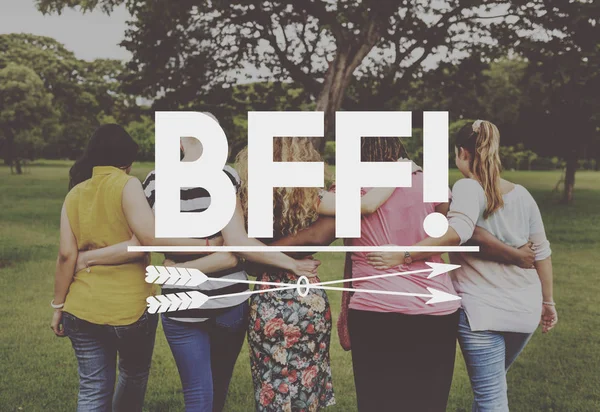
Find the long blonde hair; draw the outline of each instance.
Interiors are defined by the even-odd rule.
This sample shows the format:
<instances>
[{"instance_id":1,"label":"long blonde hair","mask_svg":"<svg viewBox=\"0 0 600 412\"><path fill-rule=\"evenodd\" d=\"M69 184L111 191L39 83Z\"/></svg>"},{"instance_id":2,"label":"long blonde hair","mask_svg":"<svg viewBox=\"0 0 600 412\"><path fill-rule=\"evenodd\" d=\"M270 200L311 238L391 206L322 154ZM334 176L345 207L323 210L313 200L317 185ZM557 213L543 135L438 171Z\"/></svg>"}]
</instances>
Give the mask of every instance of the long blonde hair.
<instances>
[{"instance_id":1,"label":"long blonde hair","mask_svg":"<svg viewBox=\"0 0 600 412\"><path fill-rule=\"evenodd\" d=\"M292 235L307 227L318 218L319 188L304 188L290 187L288 188L274 188L274 233L278 236ZM301 137L278 137L274 139L273 161L290 162L311 162L322 161L321 156L309 138ZM241 179L239 194L244 214L247 221L248 205L248 152L246 146L236 157L236 167Z\"/></svg>"},{"instance_id":2,"label":"long blonde hair","mask_svg":"<svg viewBox=\"0 0 600 412\"><path fill-rule=\"evenodd\" d=\"M492 214L504 206L503 198L500 186L500 174L502 169L499 152L500 146L500 134L498 128L492 123L488 121L477 120L472 124L467 124L459 131L456 142L456 147L466 149L470 154L470 170L474 177L482 186L485 194L487 203L483 216L485 220Z\"/></svg>"}]
</instances>

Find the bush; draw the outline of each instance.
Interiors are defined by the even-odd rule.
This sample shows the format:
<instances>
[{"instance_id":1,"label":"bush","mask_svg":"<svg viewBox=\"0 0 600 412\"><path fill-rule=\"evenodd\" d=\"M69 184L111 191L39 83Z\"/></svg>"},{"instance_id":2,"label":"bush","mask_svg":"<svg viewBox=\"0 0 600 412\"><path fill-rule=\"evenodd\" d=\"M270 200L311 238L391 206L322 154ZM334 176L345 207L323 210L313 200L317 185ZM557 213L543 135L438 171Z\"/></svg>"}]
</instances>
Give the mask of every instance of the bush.
<instances>
[{"instance_id":1,"label":"bush","mask_svg":"<svg viewBox=\"0 0 600 412\"><path fill-rule=\"evenodd\" d=\"M154 149L155 139L154 122L150 117L144 116L138 121L134 121L128 124L125 128L139 146L138 156L137 161L154 161Z\"/></svg>"}]
</instances>

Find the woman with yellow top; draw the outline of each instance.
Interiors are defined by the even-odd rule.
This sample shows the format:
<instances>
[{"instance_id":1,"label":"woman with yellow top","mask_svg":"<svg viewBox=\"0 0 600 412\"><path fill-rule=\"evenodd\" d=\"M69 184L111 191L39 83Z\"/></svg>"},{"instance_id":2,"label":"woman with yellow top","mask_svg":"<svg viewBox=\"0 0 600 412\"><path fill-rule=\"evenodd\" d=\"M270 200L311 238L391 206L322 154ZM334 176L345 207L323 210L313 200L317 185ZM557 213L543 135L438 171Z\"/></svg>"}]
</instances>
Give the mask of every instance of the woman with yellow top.
<instances>
[{"instance_id":1,"label":"woman with yellow top","mask_svg":"<svg viewBox=\"0 0 600 412\"><path fill-rule=\"evenodd\" d=\"M70 170L70 191L65 200L61 213L59 254L56 268L54 298L50 305L55 309L51 325L56 336L69 336L78 361L80 381L78 411L141 411L149 372L158 317L146 312L146 298L154 293L154 287L145 282L146 253L126 254L126 245L131 244L181 246L206 246L205 239L154 239L154 217L139 180L129 175L138 147L129 134L119 125L102 125L94 132L82 156ZM280 253L256 253L250 258L256 262L275 265L292 271L299 276L311 276L316 269L317 262L296 260ZM256 245L261 243L247 237L238 204L238 211L228 226L232 244ZM75 271L79 251L92 250L102 258L101 264ZM118 353L119 378L115 389L116 361ZM221 260L223 254L211 258Z\"/></svg>"}]
</instances>

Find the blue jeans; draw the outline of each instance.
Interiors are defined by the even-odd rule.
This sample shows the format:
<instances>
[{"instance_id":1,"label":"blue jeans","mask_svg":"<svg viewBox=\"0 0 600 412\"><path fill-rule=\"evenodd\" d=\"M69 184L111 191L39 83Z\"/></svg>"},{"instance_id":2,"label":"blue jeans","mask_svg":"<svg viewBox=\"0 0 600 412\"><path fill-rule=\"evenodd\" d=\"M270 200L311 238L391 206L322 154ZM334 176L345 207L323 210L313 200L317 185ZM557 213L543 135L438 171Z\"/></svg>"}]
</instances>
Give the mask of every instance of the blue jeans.
<instances>
[{"instance_id":1,"label":"blue jeans","mask_svg":"<svg viewBox=\"0 0 600 412\"><path fill-rule=\"evenodd\" d=\"M202 322L180 322L163 315L162 319L164 332L174 357L179 373L183 390L186 412L210 412L223 410L231 378L236 361L242 347L247 328L248 304L245 302L213 318Z\"/></svg>"},{"instance_id":2,"label":"blue jeans","mask_svg":"<svg viewBox=\"0 0 600 412\"><path fill-rule=\"evenodd\" d=\"M460 313L458 339L466 364L474 396L474 400L472 408L472 412L502 412L509 411L508 404L506 374L511 365L522 351L533 334L510 332L478 331L472 331L466 313L461 308Z\"/></svg>"},{"instance_id":3,"label":"blue jeans","mask_svg":"<svg viewBox=\"0 0 600 412\"><path fill-rule=\"evenodd\" d=\"M77 412L120 412L130 412L142 411L153 351L158 320L158 316L145 313L134 324L123 326L114 326L94 324L78 318L66 311L63 315L63 325L65 333L70 339L77 358L80 384L79 389ZM117 353L119 374L117 384L115 389L117 362Z\"/></svg>"}]
</instances>

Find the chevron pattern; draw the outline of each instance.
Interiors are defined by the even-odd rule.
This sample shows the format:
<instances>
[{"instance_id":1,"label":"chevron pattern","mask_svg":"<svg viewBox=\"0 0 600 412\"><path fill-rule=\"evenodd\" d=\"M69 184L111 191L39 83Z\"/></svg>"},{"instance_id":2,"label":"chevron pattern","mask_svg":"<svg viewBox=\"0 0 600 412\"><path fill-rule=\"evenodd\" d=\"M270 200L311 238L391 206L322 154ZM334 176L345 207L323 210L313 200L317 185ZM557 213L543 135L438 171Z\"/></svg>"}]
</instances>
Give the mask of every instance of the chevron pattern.
<instances>
[{"instance_id":1,"label":"chevron pattern","mask_svg":"<svg viewBox=\"0 0 600 412\"><path fill-rule=\"evenodd\" d=\"M208 280L208 278L204 273L197 269L177 267L153 266L148 266L146 269L146 275L145 280L147 283L151 283L163 285L171 285L180 286L195 287L200 285Z\"/></svg>"},{"instance_id":2,"label":"chevron pattern","mask_svg":"<svg viewBox=\"0 0 600 412\"><path fill-rule=\"evenodd\" d=\"M188 291L190 292L185 292L170 294L151 296L146 299L148 308L148 312L152 314L157 313L171 312L181 310L200 308L209 298L209 297L197 291Z\"/></svg>"}]
</instances>

